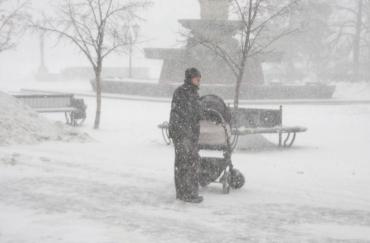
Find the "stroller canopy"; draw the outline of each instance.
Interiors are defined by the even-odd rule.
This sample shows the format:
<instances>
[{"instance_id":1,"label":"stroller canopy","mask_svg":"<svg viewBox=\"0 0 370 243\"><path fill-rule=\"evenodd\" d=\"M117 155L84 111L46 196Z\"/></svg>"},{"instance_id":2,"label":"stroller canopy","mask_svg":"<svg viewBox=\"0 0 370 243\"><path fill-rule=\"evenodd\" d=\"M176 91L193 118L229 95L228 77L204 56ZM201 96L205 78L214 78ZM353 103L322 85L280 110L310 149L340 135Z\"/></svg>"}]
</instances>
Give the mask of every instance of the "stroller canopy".
<instances>
[{"instance_id":1,"label":"stroller canopy","mask_svg":"<svg viewBox=\"0 0 370 243\"><path fill-rule=\"evenodd\" d=\"M204 111L205 119L207 120L216 121L220 122L218 117L211 113L208 113L207 110L213 110L218 112L223 118L226 123L230 124L231 122L231 113L229 107L228 108L223 100L223 99L215 95L205 95L200 98L202 110Z\"/></svg>"},{"instance_id":2,"label":"stroller canopy","mask_svg":"<svg viewBox=\"0 0 370 243\"><path fill-rule=\"evenodd\" d=\"M202 118L200 122L200 131L199 144L202 149L221 150L225 150L229 149L229 140L231 129L231 114L229 109L221 98L217 96L213 95L207 95L200 98L203 113Z\"/></svg>"}]
</instances>

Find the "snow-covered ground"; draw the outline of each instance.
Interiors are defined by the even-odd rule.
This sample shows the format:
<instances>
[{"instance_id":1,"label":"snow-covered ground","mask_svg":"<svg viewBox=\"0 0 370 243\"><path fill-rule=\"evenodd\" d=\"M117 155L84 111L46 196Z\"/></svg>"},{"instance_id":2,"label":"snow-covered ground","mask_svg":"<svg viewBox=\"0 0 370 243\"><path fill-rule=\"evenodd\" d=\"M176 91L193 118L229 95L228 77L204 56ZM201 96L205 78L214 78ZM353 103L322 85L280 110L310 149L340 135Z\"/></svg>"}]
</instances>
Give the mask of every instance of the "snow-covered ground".
<instances>
[{"instance_id":1,"label":"snow-covered ground","mask_svg":"<svg viewBox=\"0 0 370 243\"><path fill-rule=\"evenodd\" d=\"M175 201L173 181L173 162L174 152L172 147L164 145L157 124L168 118L169 104L119 100L104 100L101 129L97 131L91 129L93 122L94 99L87 98L89 119L81 130L88 132L94 140L88 143L78 143L48 142L36 145L20 145L0 147L0 242L66 242L70 243L141 242L339 242L370 242L370 105L332 106L284 106L284 121L286 125L299 125L309 127L308 133L298 135L295 148L283 150L274 147L258 147L253 150L236 151L233 155L233 164L246 175L246 184L241 190L233 191L228 195L222 195L220 185L215 184L200 191L206 200L198 206ZM63 121L63 115L48 115L48 118ZM272 142L276 142L277 137L267 137Z\"/></svg>"}]
</instances>

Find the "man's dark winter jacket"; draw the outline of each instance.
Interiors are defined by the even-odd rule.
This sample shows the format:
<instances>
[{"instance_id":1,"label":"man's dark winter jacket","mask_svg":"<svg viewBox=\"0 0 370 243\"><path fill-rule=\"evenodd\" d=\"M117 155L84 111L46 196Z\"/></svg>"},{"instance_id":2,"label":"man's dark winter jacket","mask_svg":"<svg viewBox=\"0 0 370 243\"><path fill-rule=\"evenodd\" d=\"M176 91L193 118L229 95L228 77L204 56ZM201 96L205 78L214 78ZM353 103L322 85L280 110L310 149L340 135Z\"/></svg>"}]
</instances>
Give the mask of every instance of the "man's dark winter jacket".
<instances>
[{"instance_id":1,"label":"man's dark winter jacket","mask_svg":"<svg viewBox=\"0 0 370 243\"><path fill-rule=\"evenodd\" d=\"M186 79L183 85L177 88L174 93L172 101L171 108L169 127L169 134L171 138L175 141L180 141L184 139L190 139L191 142L196 143L198 142L200 130L199 123L201 116L201 109L198 91L198 87L194 86L189 79Z\"/></svg>"}]
</instances>

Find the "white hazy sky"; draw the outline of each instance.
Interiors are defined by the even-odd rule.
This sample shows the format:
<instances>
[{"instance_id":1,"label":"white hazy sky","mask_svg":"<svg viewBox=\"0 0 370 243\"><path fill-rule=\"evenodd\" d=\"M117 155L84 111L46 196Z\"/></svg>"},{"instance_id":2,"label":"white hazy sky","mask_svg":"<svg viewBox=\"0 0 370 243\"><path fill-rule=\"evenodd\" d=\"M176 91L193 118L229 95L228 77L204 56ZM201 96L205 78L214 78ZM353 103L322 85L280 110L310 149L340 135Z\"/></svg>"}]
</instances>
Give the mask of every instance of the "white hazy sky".
<instances>
[{"instance_id":1,"label":"white hazy sky","mask_svg":"<svg viewBox=\"0 0 370 243\"><path fill-rule=\"evenodd\" d=\"M177 20L183 18L191 18L189 19L199 18L199 5L198 0L153 0L153 6L143 12L143 17L147 20L142 24L141 34L143 38L148 41L136 50L134 62L134 66L142 66L151 67L155 76L158 71L162 62L145 59L142 49L144 47L178 47L181 36L178 34L181 28ZM27 35L22 38L17 48L0 54L0 82L22 79L32 78L39 65L39 44L37 36ZM48 69L53 72L59 72L62 68L72 66L87 66L88 64L84 58L74 47L61 43L57 44L50 40L47 44L46 51L46 60ZM123 55L119 56L115 55L107 59L106 66L128 66L127 57ZM31 0L32 8L47 10L50 6L50 0Z\"/></svg>"}]
</instances>

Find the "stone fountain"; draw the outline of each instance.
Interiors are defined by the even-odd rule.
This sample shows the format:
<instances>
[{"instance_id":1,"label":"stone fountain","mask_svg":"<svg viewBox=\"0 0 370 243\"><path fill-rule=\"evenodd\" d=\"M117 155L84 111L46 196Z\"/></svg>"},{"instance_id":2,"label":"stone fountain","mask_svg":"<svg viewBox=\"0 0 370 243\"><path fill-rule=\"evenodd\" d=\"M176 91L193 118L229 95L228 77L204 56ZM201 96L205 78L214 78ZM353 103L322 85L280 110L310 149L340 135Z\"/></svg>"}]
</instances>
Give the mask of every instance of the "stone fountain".
<instances>
[{"instance_id":1,"label":"stone fountain","mask_svg":"<svg viewBox=\"0 0 370 243\"><path fill-rule=\"evenodd\" d=\"M181 49L151 48L145 49L146 57L152 59L163 59L163 65L159 80L162 83L180 82L184 75L184 70L188 67L196 67L202 71L202 83L211 84L234 84L235 77L231 70L227 65L225 61L212 50L201 44L200 41L206 39L218 44L231 55L237 55L239 42L233 37L241 27L241 22L229 20L229 0L199 0L200 6L200 13L201 19L182 19L178 21L187 31L187 35L186 45ZM245 71L244 81L249 84L264 84L264 78L262 68L262 57L257 57L250 60L248 66Z\"/></svg>"}]
</instances>

